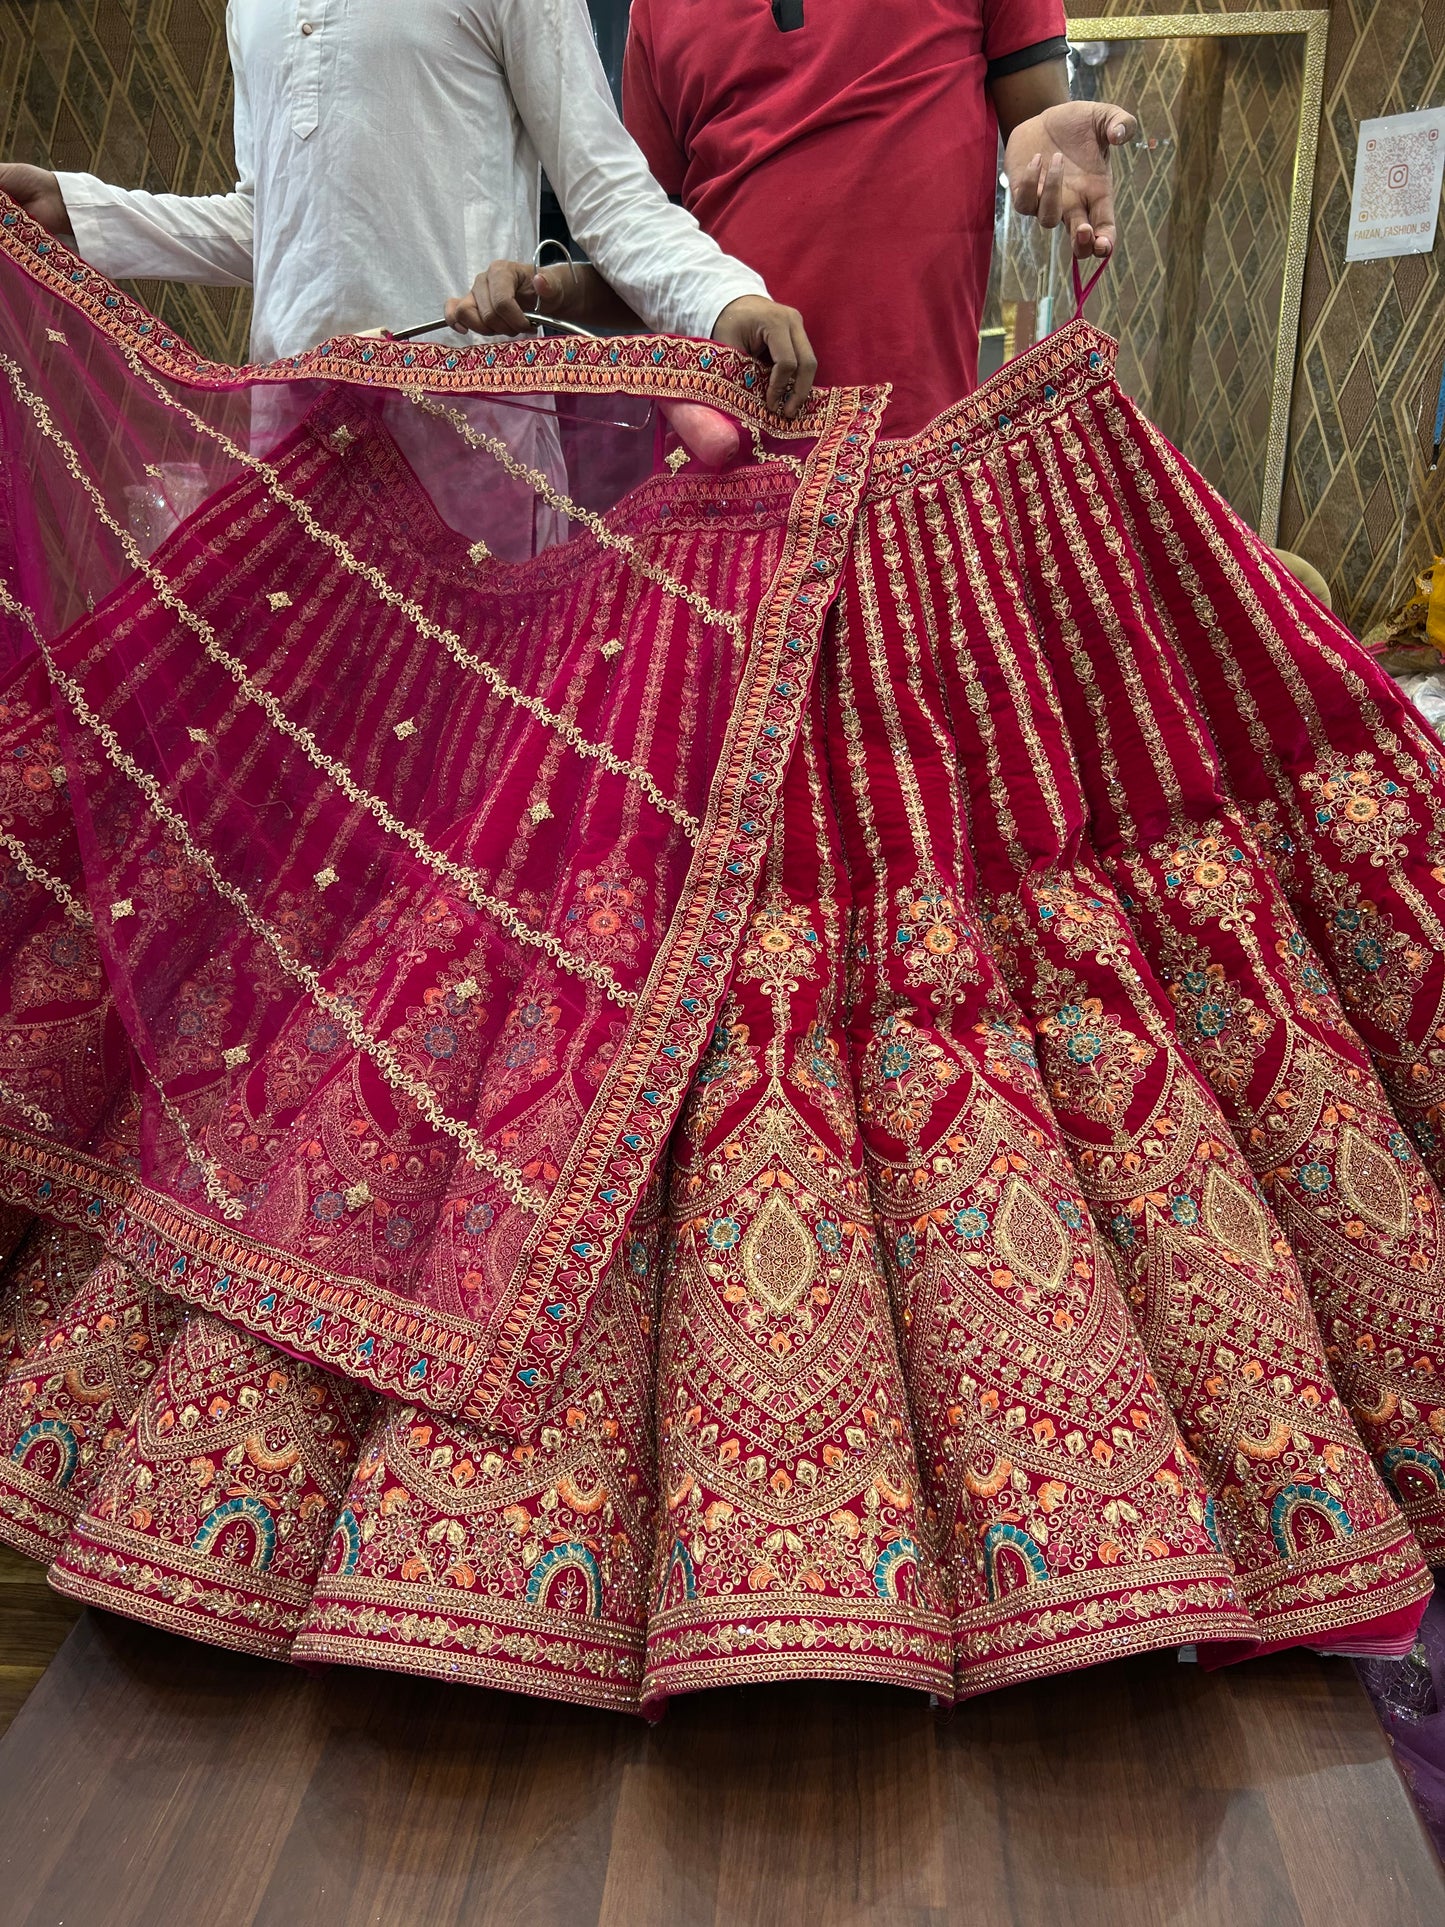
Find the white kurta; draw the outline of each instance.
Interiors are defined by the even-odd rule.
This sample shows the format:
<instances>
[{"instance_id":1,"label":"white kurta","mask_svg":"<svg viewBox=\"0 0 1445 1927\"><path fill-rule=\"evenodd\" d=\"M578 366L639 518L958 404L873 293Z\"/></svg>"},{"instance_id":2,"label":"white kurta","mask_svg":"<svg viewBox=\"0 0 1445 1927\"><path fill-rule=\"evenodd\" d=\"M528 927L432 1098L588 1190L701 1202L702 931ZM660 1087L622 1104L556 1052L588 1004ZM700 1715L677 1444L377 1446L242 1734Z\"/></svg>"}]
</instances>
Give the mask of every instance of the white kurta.
<instances>
[{"instance_id":1,"label":"white kurta","mask_svg":"<svg viewBox=\"0 0 1445 1927\"><path fill-rule=\"evenodd\" d=\"M730 300L766 291L760 278L721 251L684 210L670 204L618 119L580 0L233 0L226 17L235 84L236 190L224 195L187 197L116 188L83 173L58 176L82 257L107 275L255 286L252 356L262 362L304 350L331 335L380 327L399 329L431 320L495 258L531 258L539 220L540 168L545 166L577 243L646 323L665 332L706 336Z\"/></svg>"}]
</instances>

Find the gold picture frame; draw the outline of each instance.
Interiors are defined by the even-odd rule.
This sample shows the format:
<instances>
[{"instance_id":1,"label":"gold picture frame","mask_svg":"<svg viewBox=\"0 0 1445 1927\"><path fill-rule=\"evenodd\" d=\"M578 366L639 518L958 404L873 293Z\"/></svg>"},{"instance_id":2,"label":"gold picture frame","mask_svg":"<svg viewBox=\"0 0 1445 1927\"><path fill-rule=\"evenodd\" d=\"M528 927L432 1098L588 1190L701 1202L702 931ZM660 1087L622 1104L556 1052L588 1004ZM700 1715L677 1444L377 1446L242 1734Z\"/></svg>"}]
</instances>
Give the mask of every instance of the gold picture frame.
<instances>
[{"instance_id":1,"label":"gold picture frame","mask_svg":"<svg viewBox=\"0 0 1445 1927\"><path fill-rule=\"evenodd\" d=\"M1303 68L1279 314L1276 335L1258 534L1270 544L1277 539L1289 434L1289 426L1322 103L1329 18L1327 9L1207 13L1085 16L1068 18L1067 31L1070 43L1263 37L1303 39Z\"/></svg>"}]
</instances>

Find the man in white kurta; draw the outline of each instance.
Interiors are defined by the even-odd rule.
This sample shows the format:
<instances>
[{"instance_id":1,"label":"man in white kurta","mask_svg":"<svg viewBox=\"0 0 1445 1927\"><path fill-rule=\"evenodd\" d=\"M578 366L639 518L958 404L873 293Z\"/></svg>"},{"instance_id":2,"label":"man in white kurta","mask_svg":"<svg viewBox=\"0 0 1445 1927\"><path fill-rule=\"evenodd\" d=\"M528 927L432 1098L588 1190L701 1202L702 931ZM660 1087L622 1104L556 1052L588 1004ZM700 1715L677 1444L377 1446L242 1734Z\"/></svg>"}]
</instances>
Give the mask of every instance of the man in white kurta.
<instances>
[{"instance_id":1,"label":"man in white kurta","mask_svg":"<svg viewBox=\"0 0 1445 1927\"><path fill-rule=\"evenodd\" d=\"M773 400L780 402L796 370L785 365L803 333L794 313L769 302L761 278L722 252L658 186L617 117L581 0L230 0L226 21L235 80L236 189L224 195L182 196L116 187L85 174L0 166L0 185L104 274L254 287L253 360L267 361L304 350L331 335L427 322L496 257L531 256L538 228L541 167L545 168L578 243L626 305L658 331L716 337L775 360Z\"/></svg>"}]
</instances>

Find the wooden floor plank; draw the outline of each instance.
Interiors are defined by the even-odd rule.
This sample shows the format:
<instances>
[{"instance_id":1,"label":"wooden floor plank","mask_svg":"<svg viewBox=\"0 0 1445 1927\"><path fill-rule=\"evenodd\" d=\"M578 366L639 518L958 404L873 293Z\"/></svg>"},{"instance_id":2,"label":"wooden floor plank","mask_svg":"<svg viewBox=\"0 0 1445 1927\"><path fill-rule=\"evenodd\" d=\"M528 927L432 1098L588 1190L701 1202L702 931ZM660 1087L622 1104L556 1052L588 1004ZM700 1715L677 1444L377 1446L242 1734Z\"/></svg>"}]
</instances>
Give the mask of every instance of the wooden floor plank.
<instances>
[{"instance_id":1,"label":"wooden floor plank","mask_svg":"<svg viewBox=\"0 0 1445 1927\"><path fill-rule=\"evenodd\" d=\"M875 1689L816 1686L721 1692L675 1703L660 1726L468 1689L341 1669L312 1675L199 1648L93 1612L81 1619L0 1745L0 1914L7 1927L292 1927L301 1920L360 1927L973 1927L1436 1927L1445 1914L1445 1881L1407 1800L1369 1706L1347 1665L1291 1654L1211 1677L1159 1657L985 1698L941 1721L916 1699Z\"/></svg>"},{"instance_id":2,"label":"wooden floor plank","mask_svg":"<svg viewBox=\"0 0 1445 1927\"><path fill-rule=\"evenodd\" d=\"M43 1566L0 1544L0 1735L6 1730L74 1624L81 1610L48 1587Z\"/></svg>"}]
</instances>

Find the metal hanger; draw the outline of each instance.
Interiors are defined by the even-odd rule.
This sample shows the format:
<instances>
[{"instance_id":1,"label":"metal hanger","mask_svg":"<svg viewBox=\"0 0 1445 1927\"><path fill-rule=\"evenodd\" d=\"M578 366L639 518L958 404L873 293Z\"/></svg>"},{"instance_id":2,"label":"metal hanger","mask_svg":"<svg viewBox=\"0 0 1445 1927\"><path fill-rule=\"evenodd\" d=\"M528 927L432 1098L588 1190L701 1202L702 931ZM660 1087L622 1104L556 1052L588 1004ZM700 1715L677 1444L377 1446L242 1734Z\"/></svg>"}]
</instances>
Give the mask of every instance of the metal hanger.
<instances>
[{"instance_id":1,"label":"metal hanger","mask_svg":"<svg viewBox=\"0 0 1445 1927\"><path fill-rule=\"evenodd\" d=\"M532 326L544 329L551 328L564 334L592 339L598 338L596 331L559 317L546 316L539 313L526 317ZM542 256L547 248L554 247L560 250L563 261L575 278L576 266L566 245L554 237L544 237L534 250L533 261L534 270L543 267ZM419 325L390 334L394 341L407 341L451 326L444 317L442 320Z\"/></svg>"}]
</instances>

